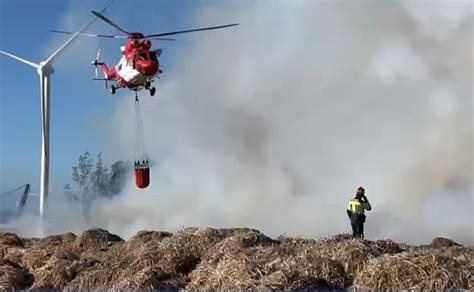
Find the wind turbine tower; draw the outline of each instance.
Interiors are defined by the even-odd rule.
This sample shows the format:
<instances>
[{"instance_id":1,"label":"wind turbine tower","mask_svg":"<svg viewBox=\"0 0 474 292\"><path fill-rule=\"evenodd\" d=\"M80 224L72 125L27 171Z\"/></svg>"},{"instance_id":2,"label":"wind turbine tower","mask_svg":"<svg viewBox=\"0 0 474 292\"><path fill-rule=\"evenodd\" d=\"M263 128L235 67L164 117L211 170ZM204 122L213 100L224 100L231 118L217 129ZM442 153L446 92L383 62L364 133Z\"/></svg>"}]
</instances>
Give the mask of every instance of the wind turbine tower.
<instances>
[{"instance_id":1,"label":"wind turbine tower","mask_svg":"<svg viewBox=\"0 0 474 292\"><path fill-rule=\"evenodd\" d=\"M34 68L35 68L39 76L40 82L41 112L42 141L41 148L41 162L40 185L40 216L43 223L44 221L46 202L48 196L49 186L50 138L50 102L51 98L50 94L51 76L54 71L52 63L69 44L83 31L94 22L97 18L95 15L92 19L75 33L47 59L37 64L9 53L2 51L0 53L8 56ZM115 1L113 0L100 12L102 13Z\"/></svg>"}]
</instances>

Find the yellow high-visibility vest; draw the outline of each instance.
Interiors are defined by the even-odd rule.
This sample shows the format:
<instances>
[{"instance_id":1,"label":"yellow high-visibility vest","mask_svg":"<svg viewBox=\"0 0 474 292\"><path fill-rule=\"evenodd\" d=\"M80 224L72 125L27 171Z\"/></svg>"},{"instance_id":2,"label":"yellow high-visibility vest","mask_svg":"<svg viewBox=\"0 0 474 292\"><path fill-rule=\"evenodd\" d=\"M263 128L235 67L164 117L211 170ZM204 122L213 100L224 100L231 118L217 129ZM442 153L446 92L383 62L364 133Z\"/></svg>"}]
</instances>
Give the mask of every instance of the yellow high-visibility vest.
<instances>
[{"instance_id":1,"label":"yellow high-visibility vest","mask_svg":"<svg viewBox=\"0 0 474 292\"><path fill-rule=\"evenodd\" d=\"M359 200L355 199L351 199L349 202L348 208L346 208L354 214L364 214L364 210L369 209L368 203L362 202L362 204Z\"/></svg>"}]
</instances>

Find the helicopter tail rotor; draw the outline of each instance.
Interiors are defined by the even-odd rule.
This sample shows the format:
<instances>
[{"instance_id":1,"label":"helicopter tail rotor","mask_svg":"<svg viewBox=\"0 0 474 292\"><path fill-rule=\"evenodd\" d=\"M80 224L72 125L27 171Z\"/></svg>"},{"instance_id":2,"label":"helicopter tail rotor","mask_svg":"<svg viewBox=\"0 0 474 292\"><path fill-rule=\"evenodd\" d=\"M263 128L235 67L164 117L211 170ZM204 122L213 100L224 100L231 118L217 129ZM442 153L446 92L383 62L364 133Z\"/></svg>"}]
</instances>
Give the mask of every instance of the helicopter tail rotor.
<instances>
[{"instance_id":1,"label":"helicopter tail rotor","mask_svg":"<svg viewBox=\"0 0 474 292\"><path fill-rule=\"evenodd\" d=\"M95 60L90 63L95 66L95 78L98 78L98 72L97 67L98 65L102 65L103 63L98 61L100 56L101 49L99 47Z\"/></svg>"}]
</instances>

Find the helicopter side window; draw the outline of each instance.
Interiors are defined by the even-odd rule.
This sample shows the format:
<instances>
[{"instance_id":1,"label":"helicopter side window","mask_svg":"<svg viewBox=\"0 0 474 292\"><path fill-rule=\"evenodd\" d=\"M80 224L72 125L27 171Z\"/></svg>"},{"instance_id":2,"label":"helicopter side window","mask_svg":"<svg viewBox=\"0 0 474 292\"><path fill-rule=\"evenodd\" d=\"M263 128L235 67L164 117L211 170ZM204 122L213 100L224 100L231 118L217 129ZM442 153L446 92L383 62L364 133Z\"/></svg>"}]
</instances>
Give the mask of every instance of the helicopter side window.
<instances>
[{"instance_id":1,"label":"helicopter side window","mask_svg":"<svg viewBox=\"0 0 474 292\"><path fill-rule=\"evenodd\" d=\"M122 64L119 64L118 69L118 71L121 71L122 68Z\"/></svg>"},{"instance_id":2,"label":"helicopter side window","mask_svg":"<svg viewBox=\"0 0 474 292\"><path fill-rule=\"evenodd\" d=\"M149 53L150 59L151 60L155 62L157 62L157 57L155 52L150 51Z\"/></svg>"}]
</instances>

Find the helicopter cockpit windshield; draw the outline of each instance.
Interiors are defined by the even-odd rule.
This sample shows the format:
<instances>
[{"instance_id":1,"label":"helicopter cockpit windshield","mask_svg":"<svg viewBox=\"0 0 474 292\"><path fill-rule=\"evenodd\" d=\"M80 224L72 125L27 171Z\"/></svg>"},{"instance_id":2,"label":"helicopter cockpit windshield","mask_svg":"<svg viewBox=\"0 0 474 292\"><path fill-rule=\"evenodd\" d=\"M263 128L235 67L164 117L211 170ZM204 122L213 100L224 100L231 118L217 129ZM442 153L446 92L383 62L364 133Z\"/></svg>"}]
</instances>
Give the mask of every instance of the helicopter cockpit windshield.
<instances>
[{"instance_id":1,"label":"helicopter cockpit windshield","mask_svg":"<svg viewBox=\"0 0 474 292\"><path fill-rule=\"evenodd\" d=\"M139 59L142 60L148 60L150 59L148 53L149 52L140 52L139 55Z\"/></svg>"},{"instance_id":2,"label":"helicopter cockpit windshield","mask_svg":"<svg viewBox=\"0 0 474 292\"><path fill-rule=\"evenodd\" d=\"M138 59L147 61L151 61L156 62L158 61L156 53L152 51L147 51L149 52L142 52L138 53Z\"/></svg>"}]
</instances>

